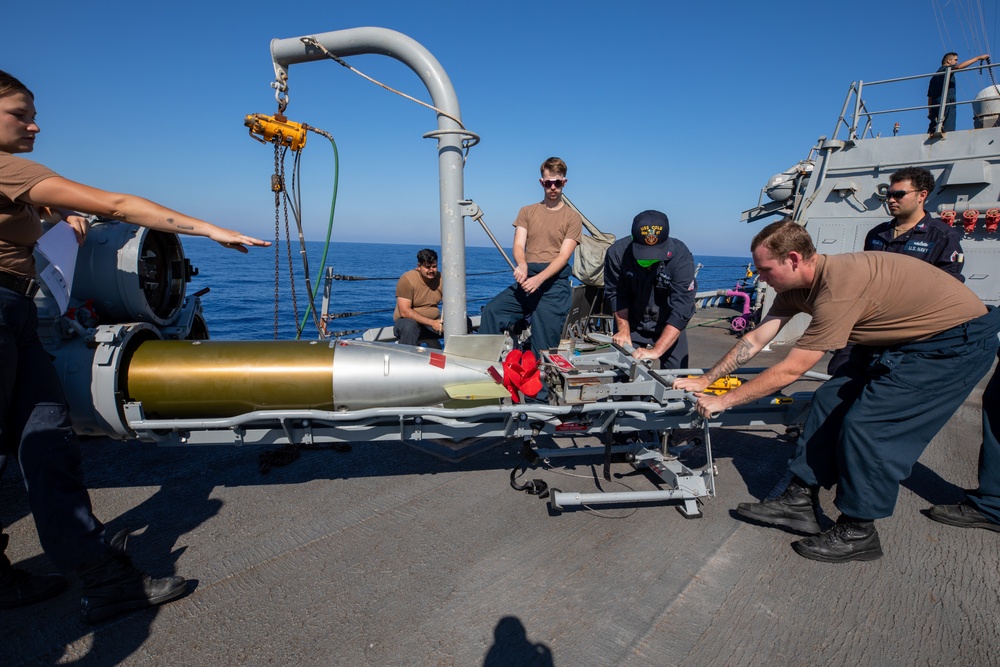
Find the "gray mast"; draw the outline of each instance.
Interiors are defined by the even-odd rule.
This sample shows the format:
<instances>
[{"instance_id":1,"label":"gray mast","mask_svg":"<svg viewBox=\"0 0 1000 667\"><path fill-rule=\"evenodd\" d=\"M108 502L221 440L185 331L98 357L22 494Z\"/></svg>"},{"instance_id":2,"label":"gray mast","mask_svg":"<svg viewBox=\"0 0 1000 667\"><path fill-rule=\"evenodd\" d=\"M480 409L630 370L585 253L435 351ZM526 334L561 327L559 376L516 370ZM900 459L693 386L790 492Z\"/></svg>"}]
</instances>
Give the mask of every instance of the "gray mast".
<instances>
[{"instance_id":1,"label":"gray mast","mask_svg":"<svg viewBox=\"0 0 1000 667\"><path fill-rule=\"evenodd\" d=\"M423 136L437 139L439 166L441 265L443 297L444 334L446 341L452 334L466 334L466 292L465 235L462 207L464 185L462 137L474 136L463 129L454 120L438 113L438 130ZM374 27L362 27L309 35L330 52L340 57L368 54L379 54L397 59L416 73L430 94L433 105L456 119L462 119L457 98L449 77L434 56L421 45L406 35L389 29ZM304 43L300 37L271 40L271 50L277 81L279 104L287 91L288 67L293 64L328 59L326 55L313 45Z\"/></svg>"}]
</instances>

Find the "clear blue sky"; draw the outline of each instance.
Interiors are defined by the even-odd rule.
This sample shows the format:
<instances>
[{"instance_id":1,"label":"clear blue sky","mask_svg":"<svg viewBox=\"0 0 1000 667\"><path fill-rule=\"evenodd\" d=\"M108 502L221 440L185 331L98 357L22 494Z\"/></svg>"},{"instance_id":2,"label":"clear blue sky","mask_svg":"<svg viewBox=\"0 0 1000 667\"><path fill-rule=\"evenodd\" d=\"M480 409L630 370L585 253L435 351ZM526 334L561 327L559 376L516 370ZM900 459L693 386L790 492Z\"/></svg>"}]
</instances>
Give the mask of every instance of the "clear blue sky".
<instances>
[{"instance_id":1,"label":"clear blue sky","mask_svg":"<svg viewBox=\"0 0 1000 667\"><path fill-rule=\"evenodd\" d=\"M745 256L750 238L760 226L740 223L740 212L753 206L768 178L805 158L819 136L832 132L850 83L932 72L945 51L958 50L961 60L989 49L996 34L996 3L921 0L909 3L859 2L577 2L368 0L355 2L172 1L163 3L39 0L6 13L1 66L34 90L42 133L31 158L86 184L145 196L187 213L267 238L273 236L272 149L250 139L241 121L246 113L275 111L269 41L367 25L396 29L421 43L438 59L455 85L465 125L483 138L470 154L465 175L466 196L480 204L493 231L509 246L517 208L541 199L537 166L549 155L561 156L569 163L567 194L600 228L622 236L636 212L653 207L669 214L672 235L686 241L696 254ZM437 245L440 241L436 143L420 136L437 127L433 112L376 87L331 61L292 66L288 117L332 132L340 149L341 171L334 240ZM302 160L307 239L323 240L334 172L330 143L312 134ZM430 101L421 83L405 66L381 55L349 58L354 67L421 100ZM976 74L959 79L959 94L971 97L990 82ZM883 101L896 107L923 104L925 82L912 85L912 97ZM924 132L925 116L912 113L900 118L904 132ZM490 244L475 222L468 221L468 245ZM972 126L967 106L960 112L959 129Z\"/></svg>"}]
</instances>

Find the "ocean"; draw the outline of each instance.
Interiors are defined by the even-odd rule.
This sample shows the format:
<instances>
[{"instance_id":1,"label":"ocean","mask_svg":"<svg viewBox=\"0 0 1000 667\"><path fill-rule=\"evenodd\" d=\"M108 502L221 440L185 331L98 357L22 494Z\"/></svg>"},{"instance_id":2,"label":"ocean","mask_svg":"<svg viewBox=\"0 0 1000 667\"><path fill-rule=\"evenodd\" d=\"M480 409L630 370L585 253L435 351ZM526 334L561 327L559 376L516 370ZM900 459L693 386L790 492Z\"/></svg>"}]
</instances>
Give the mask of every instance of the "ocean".
<instances>
[{"instance_id":1,"label":"ocean","mask_svg":"<svg viewBox=\"0 0 1000 667\"><path fill-rule=\"evenodd\" d=\"M200 298L211 337L215 340L269 340L275 337L275 262L277 253L278 289L277 339L296 339L296 324L305 317L309 301L298 243L267 248L253 248L245 255L204 238L181 236L185 255L198 273L187 286L187 295L206 290ZM335 280L332 286L329 314L344 315L331 321L327 328L348 337L356 336L366 329L391 325L398 276L416 266L416 252L425 246L403 244L331 243L325 262L337 275L358 278L354 280ZM495 295L512 282L511 271L497 250L491 247L466 247L467 311L474 315ZM698 274L698 291L732 288L745 273L750 257L695 256L696 262L703 265ZM324 243L306 241L306 255L313 289L323 260ZM310 315L301 334L302 340L318 338ZM315 305L321 311L324 278L320 278ZM289 268L289 249L294 273L294 309Z\"/></svg>"}]
</instances>

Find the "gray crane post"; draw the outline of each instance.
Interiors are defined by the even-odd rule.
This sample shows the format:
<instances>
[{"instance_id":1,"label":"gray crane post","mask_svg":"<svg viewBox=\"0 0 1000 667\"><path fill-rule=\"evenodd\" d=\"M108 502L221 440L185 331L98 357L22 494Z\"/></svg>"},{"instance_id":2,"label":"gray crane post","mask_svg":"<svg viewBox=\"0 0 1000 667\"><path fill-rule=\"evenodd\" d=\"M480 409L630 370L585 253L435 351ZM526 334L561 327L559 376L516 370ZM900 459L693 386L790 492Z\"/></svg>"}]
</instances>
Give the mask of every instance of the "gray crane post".
<instances>
[{"instance_id":1,"label":"gray crane post","mask_svg":"<svg viewBox=\"0 0 1000 667\"><path fill-rule=\"evenodd\" d=\"M445 341L453 334L466 334L466 276L464 220L459 202L464 200L464 181L461 127L451 119L438 113L438 133L434 133L438 143L439 165L441 259L444 330ZM452 83L443 68L430 52L411 38L399 32L379 27L361 27L309 35L336 56L343 57L366 54L381 54L397 59L416 73L427 88L434 106L460 120L460 109ZM303 44L300 37L271 40L271 54L279 81L287 80L287 68L293 64L329 59L324 53L312 45Z\"/></svg>"}]
</instances>

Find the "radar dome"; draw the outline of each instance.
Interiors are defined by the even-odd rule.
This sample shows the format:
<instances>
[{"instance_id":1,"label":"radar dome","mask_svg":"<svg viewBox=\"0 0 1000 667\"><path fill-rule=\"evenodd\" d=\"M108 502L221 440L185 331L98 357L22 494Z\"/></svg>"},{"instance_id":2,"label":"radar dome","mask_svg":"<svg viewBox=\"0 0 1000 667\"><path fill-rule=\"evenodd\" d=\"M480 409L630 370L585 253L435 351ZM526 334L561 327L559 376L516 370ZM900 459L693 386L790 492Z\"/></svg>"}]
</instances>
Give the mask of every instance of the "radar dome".
<instances>
[{"instance_id":1,"label":"radar dome","mask_svg":"<svg viewBox=\"0 0 1000 667\"><path fill-rule=\"evenodd\" d=\"M984 89L978 93L972 104L975 128L994 127L1000 125L1000 89L996 86L991 86Z\"/></svg>"}]
</instances>

